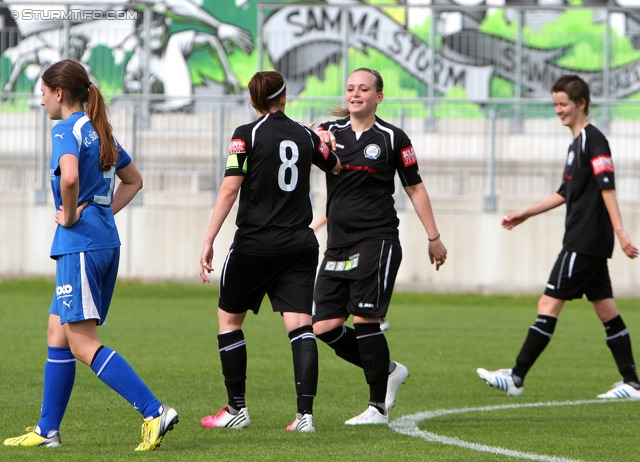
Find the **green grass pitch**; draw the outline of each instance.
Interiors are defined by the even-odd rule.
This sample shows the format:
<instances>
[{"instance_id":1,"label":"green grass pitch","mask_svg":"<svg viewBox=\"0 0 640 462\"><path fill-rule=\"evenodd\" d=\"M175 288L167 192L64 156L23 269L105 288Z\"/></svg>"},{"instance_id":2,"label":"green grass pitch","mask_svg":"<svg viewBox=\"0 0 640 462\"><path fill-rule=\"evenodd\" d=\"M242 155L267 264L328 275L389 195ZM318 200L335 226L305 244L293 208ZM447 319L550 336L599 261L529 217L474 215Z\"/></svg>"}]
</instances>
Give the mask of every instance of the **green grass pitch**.
<instances>
[{"instance_id":1,"label":"green grass pitch","mask_svg":"<svg viewBox=\"0 0 640 462\"><path fill-rule=\"evenodd\" d=\"M96 378L89 368L78 362L76 385L61 430L63 448L0 448L0 461L316 461L505 461L509 460L586 461L640 461L640 401L602 402L594 399L620 377L604 340L604 331L587 300L572 301L565 306L552 341L527 377L524 394L516 399L486 386L475 376L475 369L511 367L535 314L537 296L486 296L463 294L395 294L388 317L392 328L386 332L392 358L408 366L410 376L398 393L396 407L389 412L393 427L403 415L416 426L413 437L385 426L347 427L343 422L366 409L368 392L362 371L336 357L328 347L319 341L320 379L314 412L317 429L315 435L285 432L296 410L290 345L282 321L266 301L259 316L248 315L244 328L248 351L247 403L253 424L245 430L202 429L198 419L219 409L226 401L217 347L216 287L212 285L144 284L121 282L117 287L107 324L99 329L101 340L126 358L159 398L179 410L180 422L154 453L133 452L140 441L141 418L128 404ZM42 391L43 364L46 358L46 314L53 290L52 280L0 281L0 439L15 436L37 423ZM617 301L640 356L640 299L623 299Z\"/></svg>"}]
</instances>

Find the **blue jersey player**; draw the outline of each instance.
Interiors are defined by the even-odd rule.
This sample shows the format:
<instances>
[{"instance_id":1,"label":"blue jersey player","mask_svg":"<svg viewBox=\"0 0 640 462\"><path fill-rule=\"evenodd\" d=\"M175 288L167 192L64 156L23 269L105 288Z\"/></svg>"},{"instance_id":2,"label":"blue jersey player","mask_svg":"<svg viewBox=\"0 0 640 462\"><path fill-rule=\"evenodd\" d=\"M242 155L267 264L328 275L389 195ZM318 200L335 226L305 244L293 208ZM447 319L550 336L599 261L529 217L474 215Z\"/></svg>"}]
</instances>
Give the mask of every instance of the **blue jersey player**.
<instances>
[{"instance_id":1,"label":"blue jersey player","mask_svg":"<svg viewBox=\"0 0 640 462\"><path fill-rule=\"evenodd\" d=\"M128 401L143 416L142 441L135 450L146 451L155 449L168 431L178 422L178 414L174 409L161 403L122 356L99 341L96 327L104 323L109 309L118 271L120 242L113 215L125 207L142 187L142 177L130 157L114 138L102 94L90 81L84 67L73 60L64 60L51 65L42 76L42 103L51 119L60 121L51 131L52 153L50 168L51 185L56 209L55 218L57 225L50 256L56 260L56 286L49 312L47 339L48 351L44 377L44 388L40 419L36 427L28 428L26 434L4 440L5 446L56 447L61 445L60 427L73 387L76 371L76 358L88 365L101 380ZM114 191L116 177L121 181Z\"/></svg>"}]
</instances>

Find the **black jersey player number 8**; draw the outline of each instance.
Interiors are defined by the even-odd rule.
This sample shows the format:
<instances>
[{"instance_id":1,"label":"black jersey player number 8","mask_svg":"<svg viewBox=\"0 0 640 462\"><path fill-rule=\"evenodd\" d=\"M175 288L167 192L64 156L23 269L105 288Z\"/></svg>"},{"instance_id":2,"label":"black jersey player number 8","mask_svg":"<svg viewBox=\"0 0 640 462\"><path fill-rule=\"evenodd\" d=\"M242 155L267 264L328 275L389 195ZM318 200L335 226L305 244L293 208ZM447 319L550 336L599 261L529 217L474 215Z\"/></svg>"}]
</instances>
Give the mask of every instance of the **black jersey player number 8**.
<instances>
[{"instance_id":1,"label":"black jersey player number 8","mask_svg":"<svg viewBox=\"0 0 640 462\"><path fill-rule=\"evenodd\" d=\"M280 144L280 158L282 162L278 172L278 184L281 189L286 192L294 191L296 187L298 179L298 170L296 166L296 163L299 157L297 144L290 140L283 140ZM291 154L291 158L288 157L288 150ZM290 176L286 174L290 170ZM287 176L289 176L288 182L287 180Z\"/></svg>"}]
</instances>

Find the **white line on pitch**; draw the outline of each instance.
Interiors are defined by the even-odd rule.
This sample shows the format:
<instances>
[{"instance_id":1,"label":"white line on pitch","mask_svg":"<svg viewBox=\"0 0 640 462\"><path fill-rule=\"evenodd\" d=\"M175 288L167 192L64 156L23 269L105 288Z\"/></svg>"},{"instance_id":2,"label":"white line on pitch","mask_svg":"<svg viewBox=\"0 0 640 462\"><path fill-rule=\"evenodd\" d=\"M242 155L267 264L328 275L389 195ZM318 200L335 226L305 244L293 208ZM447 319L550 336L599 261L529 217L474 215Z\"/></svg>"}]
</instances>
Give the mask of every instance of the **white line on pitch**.
<instances>
[{"instance_id":1,"label":"white line on pitch","mask_svg":"<svg viewBox=\"0 0 640 462\"><path fill-rule=\"evenodd\" d=\"M486 445L468 442L455 437L449 437L418 429L417 423L426 420L445 415L513 409L545 407L573 406L577 405L622 402L627 400L607 400L600 399L596 400L571 401L510 404L481 407L471 407L455 409L444 409L424 412L402 417L393 421L389 425L391 429L402 434L448 445L456 446L468 449L536 461L555 462L579 462L578 460L530 453Z\"/></svg>"}]
</instances>

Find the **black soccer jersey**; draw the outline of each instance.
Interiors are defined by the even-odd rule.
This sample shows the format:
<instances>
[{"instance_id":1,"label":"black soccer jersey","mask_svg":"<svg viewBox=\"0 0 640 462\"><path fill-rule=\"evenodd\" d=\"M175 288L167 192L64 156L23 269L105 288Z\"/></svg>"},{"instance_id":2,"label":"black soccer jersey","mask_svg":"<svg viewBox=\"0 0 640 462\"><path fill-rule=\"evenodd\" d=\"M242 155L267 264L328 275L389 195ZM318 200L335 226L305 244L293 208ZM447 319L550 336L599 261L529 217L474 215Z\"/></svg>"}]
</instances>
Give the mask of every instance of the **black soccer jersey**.
<instances>
[{"instance_id":1,"label":"black soccer jersey","mask_svg":"<svg viewBox=\"0 0 640 462\"><path fill-rule=\"evenodd\" d=\"M319 245L313 231L309 226L313 217L310 199L310 171L312 162L326 172L335 167L337 160L326 144L321 141L315 132L290 119L283 112L279 111L264 116L251 123L236 128L229 147L225 176L238 175L244 176L240 192L239 207L236 220L237 230L234 239L233 248L244 253L256 255L281 255L315 248Z\"/></svg>"},{"instance_id":2,"label":"black soccer jersey","mask_svg":"<svg viewBox=\"0 0 640 462\"><path fill-rule=\"evenodd\" d=\"M376 117L376 123L368 130L359 134L353 131L348 118L324 123L319 128L332 131L336 138L337 146L336 150L342 166L340 175L326 174L327 191L328 247L333 248L351 245L366 239L398 239L398 220L393 196L395 189L394 177L397 172L403 186L415 185L422 181L420 175L415 152L408 136L400 129Z\"/></svg>"},{"instance_id":3,"label":"black soccer jersey","mask_svg":"<svg viewBox=\"0 0 640 462\"><path fill-rule=\"evenodd\" d=\"M615 189L614 168L608 141L599 129L589 123L570 144L562 182L557 192L566 199L565 233L562 246L566 250L602 258L611 258L614 244L614 236L612 224L601 194L602 189Z\"/></svg>"}]
</instances>

